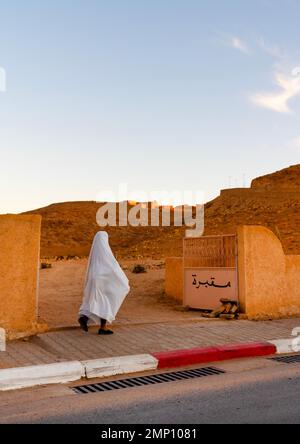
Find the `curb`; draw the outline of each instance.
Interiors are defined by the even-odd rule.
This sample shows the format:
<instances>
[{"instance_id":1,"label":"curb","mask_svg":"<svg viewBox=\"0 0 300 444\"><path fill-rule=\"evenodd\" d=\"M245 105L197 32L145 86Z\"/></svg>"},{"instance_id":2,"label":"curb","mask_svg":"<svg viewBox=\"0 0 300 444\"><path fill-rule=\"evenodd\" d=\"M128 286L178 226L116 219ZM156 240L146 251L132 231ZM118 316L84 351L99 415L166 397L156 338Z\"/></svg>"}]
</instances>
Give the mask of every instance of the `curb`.
<instances>
[{"instance_id":1,"label":"curb","mask_svg":"<svg viewBox=\"0 0 300 444\"><path fill-rule=\"evenodd\" d=\"M148 354L118 357L100 359L83 361L73 361L34 366L0 369L0 391L6 391L50 384L59 384L77 381L83 378L89 379L98 378L102 378L119 375L142 372L160 369L181 367L190 365L224 361L235 359L268 356L278 354L296 353L293 344L293 339L280 340L258 343L239 344L171 351Z\"/></svg>"},{"instance_id":2,"label":"curb","mask_svg":"<svg viewBox=\"0 0 300 444\"><path fill-rule=\"evenodd\" d=\"M160 369L178 367L188 365L222 361L250 357L255 357L273 355L277 352L276 346L270 343L253 343L249 344L227 345L219 347L199 348L157 353L152 354L158 361L158 368Z\"/></svg>"},{"instance_id":3,"label":"curb","mask_svg":"<svg viewBox=\"0 0 300 444\"><path fill-rule=\"evenodd\" d=\"M5 369L0 370L0 391L5 391L31 387L41 385L73 382L80 379L85 376L84 366L78 361L71 361L69 362L57 363L24 367L21 367Z\"/></svg>"},{"instance_id":4,"label":"curb","mask_svg":"<svg viewBox=\"0 0 300 444\"><path fill-rule=\"evenodd\" d=\"M278 354L282 354L295 353L300 351L299 345L299 338L293 339L281 339L269 342L274 345L276 348L276 353Z\"/></svg>"},{"instance_id":5,"label":"curb","mask_svg":"<svg viewBox=\"0 0 300 444\"><path fill-rule=\"evenodd\" d=\"M151 355L146 354L144 355L137 355L121 357L100 359L85 361L82 362L85 368L85 375L87 379L108 377L118 375L141 372L155 370L158 368L158 360ZM1 372L0 377L1 379Z\"/></svg>"}]
</instances>

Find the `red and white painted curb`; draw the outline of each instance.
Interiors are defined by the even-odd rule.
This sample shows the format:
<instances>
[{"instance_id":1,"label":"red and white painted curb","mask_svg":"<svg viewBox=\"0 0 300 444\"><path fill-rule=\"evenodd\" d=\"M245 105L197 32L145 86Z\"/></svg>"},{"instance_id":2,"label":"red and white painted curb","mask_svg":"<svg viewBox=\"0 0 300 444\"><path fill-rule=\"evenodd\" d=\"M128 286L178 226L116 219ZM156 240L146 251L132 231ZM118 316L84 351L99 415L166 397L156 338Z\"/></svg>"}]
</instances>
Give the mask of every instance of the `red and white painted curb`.
<instances>
[{"instance_id":1,"label":"red and white painted curb","mask_svg":"<svg viewBox=\"0 0 300 444\"><path fill-rule=\"evenodd\" d=\"M276 354L280 354L295 353L295 339L286 339L267 342L243 344L228 345L204 348L197 348L162 352L140 355L108 358L84 361L75 361L33 366L5 369L0 370L0 391L5 391L49 384L54 384L72 382L84 378L88 379L97 378L103 378L118 375L129 374L154 370L159 369L182 367L196 364L200 364L245 358L268 356Z\"/></svg>"},{"instance_id":2,"label":"red and white painted curb","mask_svg":"<svg viewBox=\"0 0 300 444\"><path fill-rule=\"evenodd\" d=\"M158 361L158 367L159 369L180 367L189 365L223 361L241 358L265 356L276 354L277 351L276 346L270 343L252 343L248 344L227 345L216 347L202 348L198 348L186 350L180 350L167 352L155 353L153 355Z\"/></svg>"}]
</instances>

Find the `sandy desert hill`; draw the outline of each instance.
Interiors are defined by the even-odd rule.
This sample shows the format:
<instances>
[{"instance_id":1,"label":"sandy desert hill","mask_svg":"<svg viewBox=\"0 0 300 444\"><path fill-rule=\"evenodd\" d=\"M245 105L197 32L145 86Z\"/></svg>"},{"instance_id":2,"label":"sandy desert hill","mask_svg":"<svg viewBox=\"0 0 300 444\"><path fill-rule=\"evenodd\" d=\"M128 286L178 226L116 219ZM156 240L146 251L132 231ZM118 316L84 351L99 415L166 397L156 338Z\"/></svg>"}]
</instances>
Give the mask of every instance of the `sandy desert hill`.
<instances>
[{"instance_id":1,"label":"sandy desert hill","mask_svg":"<svg viewBox=\"0 0 300 444\"><path fill-rule=\"evenodd\" d=\"M65 256L87 256L95 233L101 229L96 222L96 214L99 208L103 204L91 201L86 201L82 202L73 202L59 203L43 208L29 212L29 214L38 214L42 215L42 230L41 253L42 257ZM182 240L184 229L172 227L109 227L105 230L109 233L110 239L110 243L118 258L130 259L146 257L148 258L159 259L170 254L174 255L178 254L178 247L182 244ZM127 209L131 209L130 204Z\"/></svg>"},{"instance_id":2,"label":"sandy desert hill","mask_svg":"<svg viewBox=\"0 0 300 444\"><path fill-rule=\"evenodd\" d=\"M271 174L254 179L249 189L233 189L221 191L221 196L206 205L206 234L231 233L235 232L237 226L241 224L254 224L263 225L271 229L281 239L286 254L300 254L300 165L296 165Z\"/></svg>"},{"instance_id":3,"label":"sandy desert hill","mask_svg":"<svg viewBox=\"0 0 300 444\"><path fill-rule=\"evenodd\" d=\"M299 164L279 171L271 174L260 177L253 180L251 186L254 189L261 189L273 191L286 190L286 191L291 190L296 190L300 191L300 164Z\"/></svg>"},{"instance_id":4,"label":"sandy desert hill","mask_svg":"<svg viewBox=\"0 0 300 444\"><path fill-rule=\"evenodd\" d=\"M282 241L285 252L289 254L300 254L300 164L253 180L251 188L231 189L222 191L219 197L206 204L205 213L205 234L211 234L234 233L239 224L260 224L271 228ZM41 252L42 257L65 256L87 256L94 235L99 229L96 220L96 214L101 204L94 202L68 202L55 204L28 212L32 214L39 214L43 216ZM182 254L182 240L185 231L185 227L112 227L107 230L110 235L111 244L118 258L137 259L147 258L162 259L168 256L177 256Z\"/></svg>"}]
</instances>

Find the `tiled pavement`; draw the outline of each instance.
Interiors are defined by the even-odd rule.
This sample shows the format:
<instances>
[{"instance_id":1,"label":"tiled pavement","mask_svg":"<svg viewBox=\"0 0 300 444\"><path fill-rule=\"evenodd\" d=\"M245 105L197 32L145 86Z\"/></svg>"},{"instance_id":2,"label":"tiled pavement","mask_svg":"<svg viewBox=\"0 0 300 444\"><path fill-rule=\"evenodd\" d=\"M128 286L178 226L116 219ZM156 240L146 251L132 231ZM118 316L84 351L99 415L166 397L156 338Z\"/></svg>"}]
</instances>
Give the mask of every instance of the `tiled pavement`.
<instances>
[{"instance_id":1,"label":"tiled pavement","mask_svg":"<svg viewBox=\"0 0 300 444\"><path fill-rule=\"evenodd\" d=\"M256 322L243 320L235 321L207 321L201 320L165 323L134 325L121 325L115 327L115 335L106 337L97 335L97 330L93 329L87 334L78 329L73 329L42 334L27 341L21 340L7 343L7 351L0 353L0 368L7 368L48 363L71 360L81 360L146 353L167 350L257 341L261 341L291 337L291 333L294 327L300 326L300 319L286 319L288 320L264 321Z\"/></svg>"}]
</instances>

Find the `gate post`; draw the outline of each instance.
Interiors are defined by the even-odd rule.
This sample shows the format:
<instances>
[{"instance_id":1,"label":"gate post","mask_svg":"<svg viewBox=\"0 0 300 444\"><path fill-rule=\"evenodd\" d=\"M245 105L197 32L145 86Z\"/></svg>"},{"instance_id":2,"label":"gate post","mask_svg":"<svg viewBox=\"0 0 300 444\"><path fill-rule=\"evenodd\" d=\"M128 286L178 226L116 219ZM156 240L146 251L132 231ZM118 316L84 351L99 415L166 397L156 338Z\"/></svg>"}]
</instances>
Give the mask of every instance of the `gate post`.
<instances>
[{"instance_id":1,"label":"gate post","mask_svg":"<svg viewBox=\"0 0 300 444\"><path fill-rule=\"evenodd\" d=\"M238 260L237 235L220 235L218 236L204 236L200 238L186 238L184 241L183 262L184 284L184 305L194 309L215 310L220 307L220 299L225 298L238 301L239 297L238 284Z\"/></svg>"},{"instance_id":2,"label":"gate post","mask_svg":"<svg viewBox=\"0 0 300 444\"><path fill-rule=\"evenodd\" d=\"M38 329L37 317L38 297L39 260L40 244L41 216L35 215L0 215L0 292L1 296L0 311L0 327L5 329L9 338L16 338L36 333Z\"/></svg>"}]
</instances>

